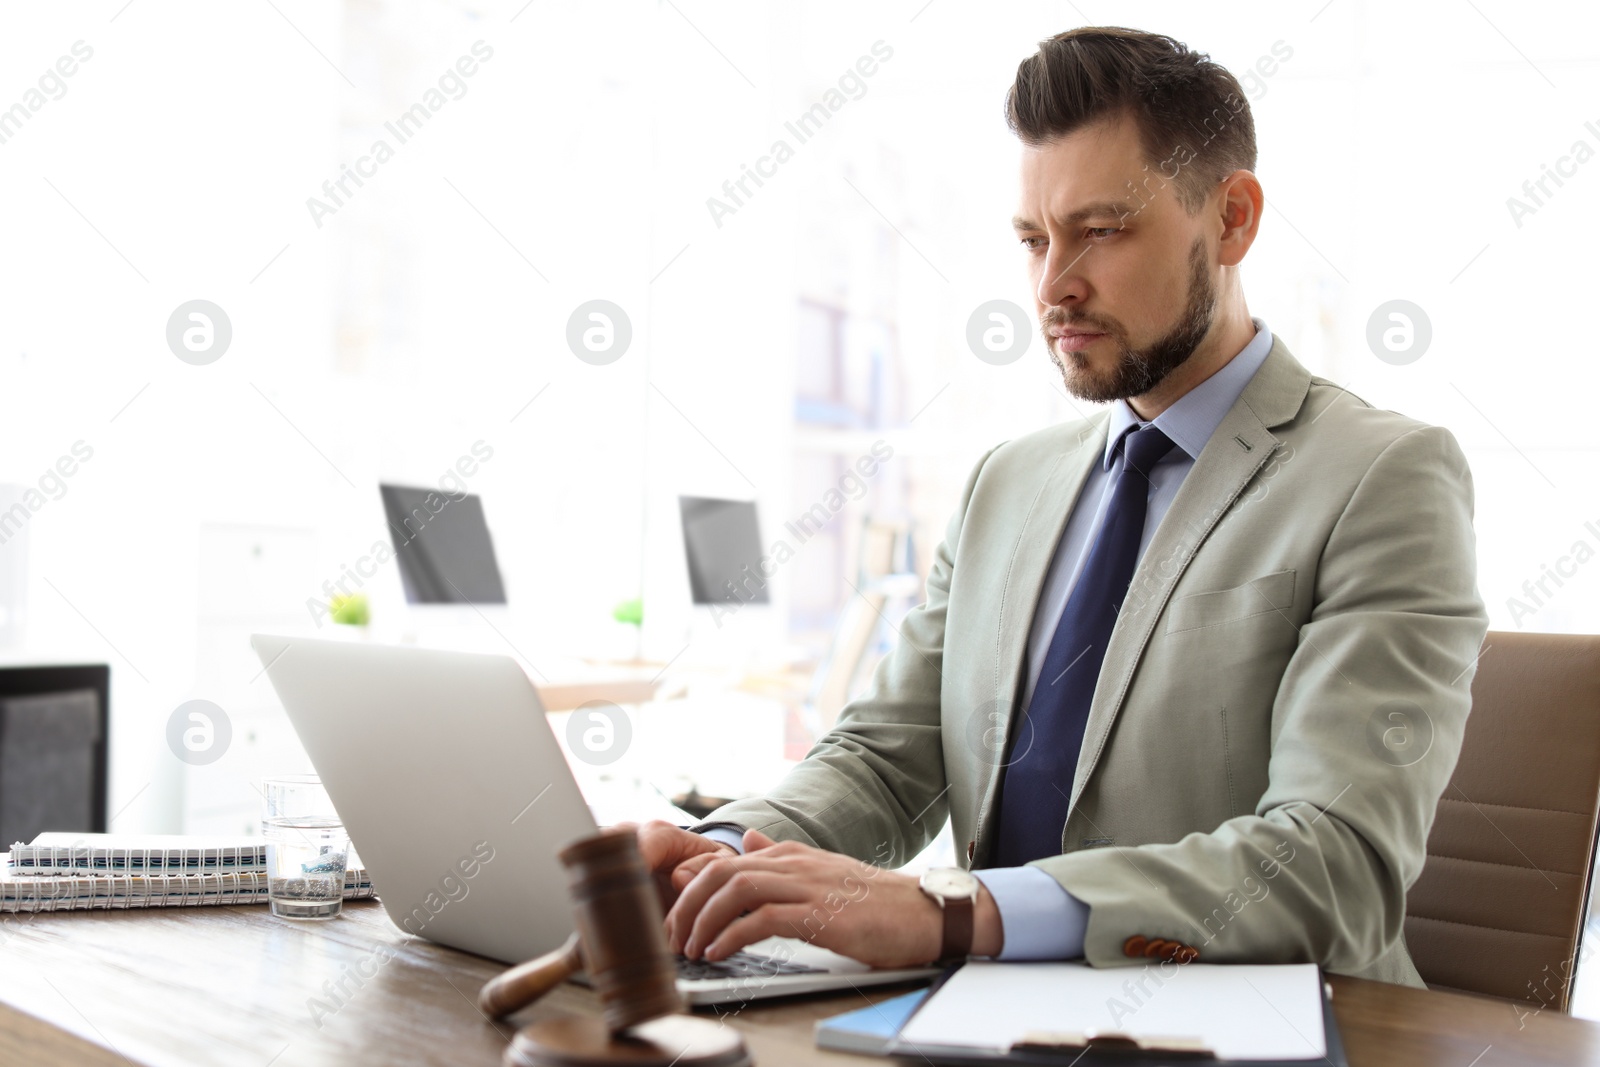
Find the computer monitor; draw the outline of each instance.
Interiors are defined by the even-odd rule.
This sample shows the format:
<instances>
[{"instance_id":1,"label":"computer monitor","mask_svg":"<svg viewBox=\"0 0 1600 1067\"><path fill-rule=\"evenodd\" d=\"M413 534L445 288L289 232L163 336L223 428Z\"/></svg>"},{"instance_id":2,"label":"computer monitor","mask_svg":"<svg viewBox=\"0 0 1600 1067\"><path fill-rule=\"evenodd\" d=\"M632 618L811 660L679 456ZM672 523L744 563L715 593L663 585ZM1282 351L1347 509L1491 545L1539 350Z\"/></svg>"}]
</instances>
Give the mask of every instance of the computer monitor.
<instances>
[{"instance_id":1,"label":"computer monitor","mask_svg":"<svg viewBox=\"0 0 1600 1067\"><path fill-rule=\"evenodd\" d=\"M770 603L768 581L760 567L762 552L755 502L688 496L679 496L692 599L696 605Z\"/></svg>"},{"instance_id":2,"label":"computer monitor","mask_svg":"<svg viewBox=\"0 0 1600 1067\"><path fill-rule=\"evenodd\" d=\"M434 488L379 485L407 602L411 604L506 604L505 593L480 497L468 494L451 495Z\"/></svg>"}]
</instances>

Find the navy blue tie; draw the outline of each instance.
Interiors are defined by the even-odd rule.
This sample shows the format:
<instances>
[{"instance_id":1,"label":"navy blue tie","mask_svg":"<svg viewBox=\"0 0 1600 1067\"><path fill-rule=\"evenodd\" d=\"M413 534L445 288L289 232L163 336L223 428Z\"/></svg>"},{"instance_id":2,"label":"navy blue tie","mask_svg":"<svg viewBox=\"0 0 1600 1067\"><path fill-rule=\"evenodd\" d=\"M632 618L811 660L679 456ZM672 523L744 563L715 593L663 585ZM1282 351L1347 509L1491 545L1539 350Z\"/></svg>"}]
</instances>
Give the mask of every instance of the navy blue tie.
<instances>
[{"instance_id":1,"label":"navy blue tie","mask_svg":"<svg viewBox=\"0 0 1600 1067\"><path fill-rule=\"evenodd\" d=\"M1074 776L1097 681L1117 617L1136 568L1147 512L1150 470L1173 446L1173 442L1151 424L1122 437L1123 465L1115 481L1102 523L1058 622L1025 715L1011 732L1001 794L997 866L1018 866L1039 858L1060 854Z\"/></svg>"}]
</instances>

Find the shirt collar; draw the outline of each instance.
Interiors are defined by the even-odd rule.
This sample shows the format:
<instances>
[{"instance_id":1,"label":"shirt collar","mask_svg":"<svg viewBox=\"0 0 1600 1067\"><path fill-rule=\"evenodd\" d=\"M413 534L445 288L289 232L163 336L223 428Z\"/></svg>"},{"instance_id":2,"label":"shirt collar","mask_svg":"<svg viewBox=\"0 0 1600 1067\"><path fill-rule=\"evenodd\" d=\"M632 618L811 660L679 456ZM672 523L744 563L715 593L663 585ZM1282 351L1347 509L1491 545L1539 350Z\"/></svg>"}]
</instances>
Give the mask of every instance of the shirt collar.
<instances>
[{"instance_id":1,"label":"shirt collar","mask_svg":"<svg viewBox=\"0 0 1600 1067\"><path fill-rule=\"evenodd\" d=\"M1261 318L1251 318L1257 332L1250 342L1224 366L1181 397L1154 419L1153 424L1194 460L1198 458L1204 446L1262 364L1271 348L1273 336ZM1123 399L1112 406L1102 464L1103 469L1109 471L1119 443L1125 434L1147 425Z\"/></svg>"}]
</instances>

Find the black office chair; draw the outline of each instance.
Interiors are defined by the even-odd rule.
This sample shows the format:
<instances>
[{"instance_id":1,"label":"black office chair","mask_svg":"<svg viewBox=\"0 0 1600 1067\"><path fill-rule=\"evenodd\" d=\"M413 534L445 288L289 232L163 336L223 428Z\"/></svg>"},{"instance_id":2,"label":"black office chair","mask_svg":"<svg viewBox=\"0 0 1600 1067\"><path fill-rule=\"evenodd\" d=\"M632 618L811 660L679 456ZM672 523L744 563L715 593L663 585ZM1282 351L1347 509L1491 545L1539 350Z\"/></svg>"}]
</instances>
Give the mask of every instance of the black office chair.
<instances>
[{"instance_id":1,"label":"black office chair","mask_svg":"<svg viewBox=\"0 0 1600 1067\"><path fill-rule=\"evenodd\" d=\"M109 668L102 666L25 667L0 669L0 852L19 841L28 842L41 832L98 832L106 829L107 700Z\"/></svg>"}]
</instances>

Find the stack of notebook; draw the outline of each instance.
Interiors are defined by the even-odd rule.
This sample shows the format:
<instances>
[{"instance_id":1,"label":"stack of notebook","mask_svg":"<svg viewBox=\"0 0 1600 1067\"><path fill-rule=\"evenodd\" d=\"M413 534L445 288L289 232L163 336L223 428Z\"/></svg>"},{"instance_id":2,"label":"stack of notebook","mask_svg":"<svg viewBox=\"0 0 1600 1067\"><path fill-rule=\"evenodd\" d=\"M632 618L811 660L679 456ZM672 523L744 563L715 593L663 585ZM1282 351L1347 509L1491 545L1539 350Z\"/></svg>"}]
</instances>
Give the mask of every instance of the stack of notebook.
<instances>
[{"instance_id":1,"label":"stack of notebook","mask_svg":"<svg viewBox=\"0 0 1600 1067\"><path fill-rule=\"evenodd\" d=\"M28 844L14 843L9 854L0 854L0 913L87 909L263 903L269 898L265 840L258 838L210 838L179 835L128 835L43 833ZM352 851L343 893L346 899L374 896L371 882Z\"/></svg>"}]
</instances>

